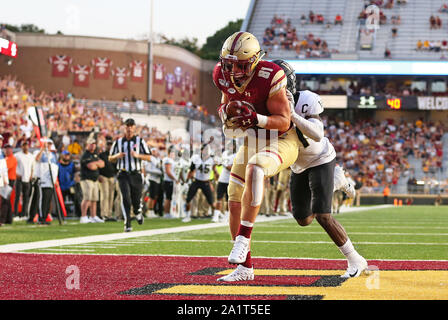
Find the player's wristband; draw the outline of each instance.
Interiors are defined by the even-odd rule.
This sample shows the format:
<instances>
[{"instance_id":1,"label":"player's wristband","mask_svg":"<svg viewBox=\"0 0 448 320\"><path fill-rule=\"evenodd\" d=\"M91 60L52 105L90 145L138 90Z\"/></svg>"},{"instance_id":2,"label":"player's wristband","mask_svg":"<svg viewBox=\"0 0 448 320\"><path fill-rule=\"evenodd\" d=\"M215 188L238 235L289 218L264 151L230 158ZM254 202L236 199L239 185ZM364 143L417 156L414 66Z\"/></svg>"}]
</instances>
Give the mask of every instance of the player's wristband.
<instances>
[{"instance_id":1,"label":"player's wristband","mask_svg":"<svg viewBox=\"0 0 448 320\"><path fill-rule=\"evenodd\" d=\"M261 128L265 128L266 126L268 121L268 117L260 114L257 114L257 119L258 121L257 126Z\"/></svg>"}]
</instances>

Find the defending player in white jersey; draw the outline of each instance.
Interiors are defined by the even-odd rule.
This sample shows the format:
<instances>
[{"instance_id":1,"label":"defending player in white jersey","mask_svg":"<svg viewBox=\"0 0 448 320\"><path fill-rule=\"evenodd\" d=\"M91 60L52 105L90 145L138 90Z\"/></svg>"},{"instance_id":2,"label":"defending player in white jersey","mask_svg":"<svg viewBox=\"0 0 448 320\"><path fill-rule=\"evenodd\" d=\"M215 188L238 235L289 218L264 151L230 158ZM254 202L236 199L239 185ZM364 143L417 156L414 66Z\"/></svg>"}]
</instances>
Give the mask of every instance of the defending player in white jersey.
<instances>
[{"instance_id":1,"label":"defending player in white jersey","mask_svg":"<svg viewBox=\"0 0 448 320\"><path fill-rule=\"evenodd\" d=\"M348 260L348 267L342 278L357 277L368 268L367 262L355 249L342 225L331 215L331 208L334 184L335 161L336 153L332 144L324 135L324 127L319 115L324 109L319 95L307 90L295 93L295 71L285 62L280 60L277 64L283 68L288 78L292 83L288 83L288 90L293 91L288 94L291 104L291 119L295 125L301 144L299 148L299 155L295 163L291 166L292 172L290 184L291 199L293 215L300 226L308 226L315 218L338 247L340 251Z\"/></svg>"},{"instance_id":2,"label":"defending player in white jersey","mask_svg":"<svg viewBox=\"0 0 448 320\"><path fill-rule=\"evenodd\" d=\"M213 170L217 176L216 165L211 154L210 145L203 145L201 148L201 155L196 154L192 156L190 170L188 174L188 179L194 179L188 189L186 201L186 217L181 221L186 222L191 221L191 217L190 204L199 189L201 189L209 204L214 210L214 216L219 215L219 211L215 209L214 198L211 186L210 177L211 170Z\"/></svg>"}]
</instances>

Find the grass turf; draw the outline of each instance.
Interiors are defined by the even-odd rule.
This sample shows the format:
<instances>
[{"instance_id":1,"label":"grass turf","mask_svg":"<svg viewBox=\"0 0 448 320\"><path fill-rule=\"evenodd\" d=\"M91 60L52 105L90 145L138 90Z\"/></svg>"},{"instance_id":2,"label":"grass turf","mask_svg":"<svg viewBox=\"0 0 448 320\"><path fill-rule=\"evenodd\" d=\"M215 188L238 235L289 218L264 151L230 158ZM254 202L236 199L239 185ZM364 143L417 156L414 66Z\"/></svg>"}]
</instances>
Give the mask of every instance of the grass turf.
<instances>
[{"instance_id":1,"label":"grass turf","mask_svg":"<svg viewBox=\"0 0 448 320\"><path fill-rule=\"evenodd\" d=\"M385 209L339 214L334 216L345 228L358 251L368 259L385 259L448 260L448 207L419 206L393 207ZM232 247L227 226L210 229L166 234L148 237L143 237L32 250L32 252L106 254L161 254L211 256L226 256ZM252 256L304 258L344 258L328 236L316 221L306 227L299 227L293 219L256 223L252 237ZM69 223L60 227L55 221L51 226L34 226L18 223L10 227L0 229L0 244L54 239L123 232L123 223L87 224ZM133 225L135 231L186 225L178 219L166 220L158 219L148 219L140 227L135 221ZM193 220L189 225L207 223L211 220Z\"/></svg>"}]
</instances>

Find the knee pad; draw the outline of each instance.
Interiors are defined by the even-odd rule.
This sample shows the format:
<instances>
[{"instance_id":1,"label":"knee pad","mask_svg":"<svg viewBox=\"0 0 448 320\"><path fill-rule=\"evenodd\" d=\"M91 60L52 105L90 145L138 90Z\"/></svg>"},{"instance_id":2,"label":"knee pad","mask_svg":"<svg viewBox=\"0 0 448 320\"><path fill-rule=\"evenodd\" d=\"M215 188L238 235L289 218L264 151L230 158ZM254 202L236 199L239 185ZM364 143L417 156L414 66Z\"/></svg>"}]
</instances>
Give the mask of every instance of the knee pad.
<instances>
[{"instance_id":1,"label":"knee pad","mask_svg":"<svg viewBox=\"0 0 448 320\"><path fill-rule=\"evenodd\" d=\"M251 185L252 199L251 206L255 207L261 205L262 200L263 198L264 180L265 174L263 168L257 165L253 165L252 168L252 187Z\"/></svg>"}]
</instances>

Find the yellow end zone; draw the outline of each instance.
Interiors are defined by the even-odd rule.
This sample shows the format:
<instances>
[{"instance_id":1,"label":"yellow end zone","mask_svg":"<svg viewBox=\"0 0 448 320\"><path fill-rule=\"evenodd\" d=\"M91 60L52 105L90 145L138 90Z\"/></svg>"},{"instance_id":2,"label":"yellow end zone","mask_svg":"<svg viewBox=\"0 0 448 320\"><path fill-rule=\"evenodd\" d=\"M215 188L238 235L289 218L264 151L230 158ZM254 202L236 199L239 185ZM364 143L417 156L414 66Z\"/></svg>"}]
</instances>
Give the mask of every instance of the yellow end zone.
<instances>
[{"instance_id":1,"label":"yellow end zone","mask_svg":"<svg viewBox=\"0 0 448 320\"><path fill-rule=\"evenodd\" d=\"M448 271L383 271L379 270L357 278L348 279L339 286L335 287L289 286L272 286L229 284L221 285L217 282L212 285L175 285L169 288L158 290L153 294L185 294L208 295L282 295L286 296L305 295L321 295L328 300L448 300ZM272 276L316 276L341 275L344 270L283 270L261 269L255 271L255 275ZM227 274L233 270L225 270L217 274Z\"/></svg>"}]
</instances>

